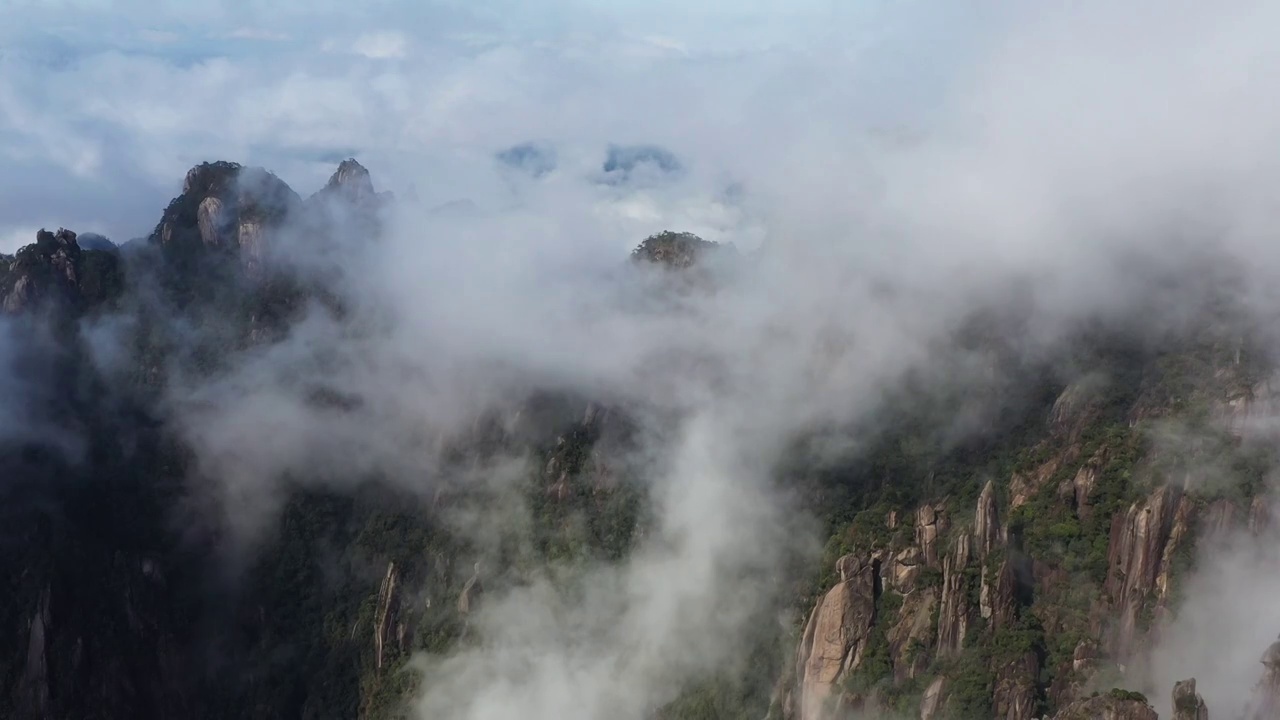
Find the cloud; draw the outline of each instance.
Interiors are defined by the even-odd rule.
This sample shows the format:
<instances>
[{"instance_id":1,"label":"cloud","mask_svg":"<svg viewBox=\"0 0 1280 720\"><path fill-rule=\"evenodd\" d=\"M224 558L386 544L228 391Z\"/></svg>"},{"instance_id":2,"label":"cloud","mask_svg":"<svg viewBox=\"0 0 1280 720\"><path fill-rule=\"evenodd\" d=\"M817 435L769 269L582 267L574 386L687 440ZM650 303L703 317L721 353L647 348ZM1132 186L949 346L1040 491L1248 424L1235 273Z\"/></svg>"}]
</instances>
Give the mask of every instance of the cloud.
<instances>
[{"instance_id":1,"label":"cloud","mask_svg":"<svg viewBox=\"0 0 1280 720\"><path fill-rule=\"evenodd\" d=\"M714 454L734 444L713 436L732 431L736 424L709 414L693 423L674 450L669 476L657 482L658 503L664 507L657 538L623 566L591 568L580 584L568 590L547 579L499 598L484 609L476 625L483 644L429 664L424 676L427 688L416 708L420 717L501 718L517 710L535 718L644 718L675 698L690 678L704 676L748 649L743 629L770 600L768 576L793 548L774 512L783 509L762 493L760 468L741 467L732 459ZM748 536L759 530L767 534L748 542Z\"/></svg>"},{"instance_id":2,"label":"cloud","mask_svg":"<svg viewBox=\"0 0 1280 720\"><path fill-rule=\"evenodd\" d=\"M182 38L179 34L171 31L167 31L144 29L139 32L139 36L144 40L151 43L163 45L171 45L180 42Z\"/></svg>"},{"instance_id":3,"label":"cloud","mask_svg":"<svg viewBox=\"0 0 1280 720\"><path fill-rule=\"evenodd\" d=\"M664 148L653 145L624 146L619 145L610 145L601 169L605 177L605 182L616 183L625 183L631 181L633 174L651 180L656 180L664 176L676 175L683 170L683 165L674 153Z\"/></svg>"},{"instance_id":4,"label":"cloud","mask_svg":"<svg viewBox=\"0 0 1280 720\"><path fill-rule=\"evenodd\" d=\"M280 42L286 41L290 39L289 35L285 33L260 28L248 27L238 27L229 33L227 37L238 39L259 40L263 41Z\"/></svg>"},{"instance_id":5,"label":"cloud","mask_svg":"<svg viewBox=\"0 0 1280 720\"><path fill-rule=\"evenodd\" d=\"M535 177L540 177L549 173L556 168L556 157L554 147L544 143L523 142L500 151L494 157L503 165L526 172Z\"/></svg>"},{"instance_id":6,"label":"cloud","mask_svg":"<svg viewBox=\"0 0 1280 720\"><path fill-rule=\"evenodd\" d=\"M301 189L318 186L329 170L280 149L299 147L360 147L363 159L393 188L412 181L435 203L450 200L436 187L483 174L479 159L532 136L563 144L565 155L594 155L616 141L662 144L682 157L695 155L705 140L696 128L709 129L759 109L743 104L753 83L732 82L732 77L768 78L794 51L740 51L732 68L709 61L722 51L678 34L661 36L686 48L682 56L634 56L619 49L633 40L598 7L579 16L570 4L538 14L562 23L541 37L530 37L520 14L502 24L482 5L470 12L389 4L357 13L333 4L306 9L250 3L203 3L198 13L177 7L122 3L105 16L106 7L85 2L59 13L39 4L19 5L8 28L50 27L38 41L16 34L2 60L0 134L29 161L105 185L115 177L144 178L151 207L163 206L185 169L201 159L224 158L268 166ZM155 210L139 209L99 230L113 237L140 236L154 223ZM181 35L182 43L137 44L125 21L146 16L152 32ZM315 52L327 37L365 59L352 61ZM64 213L95 201L82 189L58 196ZM291 41L245 44L247 29L256 37L278 36L291 26ZM53 65L47 50L51 38L63 45ZM810 76L831 57L804 61ZM400 29L388 33L384 23L399 19ZM767 14L755 21L760 28L770 24Z\"/></svg>"},{"instance_id":7,"label":"cloud","mask_svg":"<svg viewBox=\"0 0 1280 720\"><path fill-rule=\"evenodd\" d=\"M406 54L409 42L404 34L392 31L383 31L363 34L356 38L352 46L352 52L373 59L386 59L403 58Z\"/></svg>"}]
</instances>

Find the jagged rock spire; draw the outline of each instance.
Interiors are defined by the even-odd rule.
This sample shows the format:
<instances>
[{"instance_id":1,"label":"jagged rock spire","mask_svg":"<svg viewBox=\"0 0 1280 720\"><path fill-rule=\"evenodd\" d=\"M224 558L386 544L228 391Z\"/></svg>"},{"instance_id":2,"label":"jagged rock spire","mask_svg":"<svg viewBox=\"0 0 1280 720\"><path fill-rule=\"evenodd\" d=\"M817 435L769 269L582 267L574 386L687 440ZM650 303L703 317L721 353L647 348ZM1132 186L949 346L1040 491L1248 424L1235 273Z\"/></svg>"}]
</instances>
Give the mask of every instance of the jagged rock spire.
<instances>
[{"instance_id":1,"label":"jagged rock spire","mask_svg":"<svg viewBox=\"0 0 1280 720\"><path fill-rule=\"evenodd\" d=\"M1208 720L1209 716L1206 704L1202 697L1196 692L1196 681L1193 677L1186 680L1175 683L1172 695L1174 711L1173 720Z\"/></svg>"},{"instance_id":2,"label":"jagged rock spire","mask_svg":"<svg viewBox=\"0 0 1280 720\"><path fill-rule=\"evenodd\" d=\"M0 309L7 314L18 314L45 303L66 304L70 306L82 306L114 292L118 280L114 260L106 262L91 273L93 281L87 291L81 282L82 269L81 250L77 242L77 233L60 227L55 233L41 228L37 233L35 242L22 248L11 258L0 266Z\"/></svg>"},{"instance_id":3,"label":"jagged rock spire","mask_svg":"<svg viewBox=\"0 0 1280 720\"><path fill-rule=\"evenodd\" d=\"M329 193L340 193L350 199L358 201L364 201L374 198L376 194L369 171L353 158L348 158L340 163L337 169L331 176L322 192Z\"/></svg>"},{"instance_id":4,"label":"jagged rock spire","mask_svg":"<svg viewBox=\"0 0 1280 720\"><path fill-rule=\"evenodd\" d=\"M353 158L348 158L340 163L328 182L328 186L346 185L354 183L362 183L372 186L368 170Z\"/></svg>"},{"instance_id":5,"label":"jagged rock spire","mask_svg":"<svg viewBox=\"0 0 1280 720\"><path fill-rule=\"evenodd\" d=\"M368 170L352 157L341 162L325 186L307 200L312 222L325 233L338 237L374 236L380 232L379 212L393 199L392 193L376 191Z\"/></svg>"}]
</instances>

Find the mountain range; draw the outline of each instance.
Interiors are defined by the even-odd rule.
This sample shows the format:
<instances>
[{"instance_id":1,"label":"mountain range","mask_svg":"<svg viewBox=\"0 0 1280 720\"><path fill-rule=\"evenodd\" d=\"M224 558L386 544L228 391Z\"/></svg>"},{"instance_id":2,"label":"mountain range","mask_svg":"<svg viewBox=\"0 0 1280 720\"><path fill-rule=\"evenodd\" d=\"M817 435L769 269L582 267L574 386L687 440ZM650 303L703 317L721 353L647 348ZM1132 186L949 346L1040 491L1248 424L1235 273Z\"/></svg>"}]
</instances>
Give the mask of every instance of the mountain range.
<instances>
[{"instance_id":1,"label":"mountain range","mask_svg":"<svg viewBox=\"0 0 1280 720\"><path fill-rule=\"evenodd\" d=\"M662 340L623 385L572 347L531 360L454 355L429 332L469 317L462 308L381 305L371 300L390 234L407 232L388 212L398 204L352 159L307 199L267 170L218 161L193 167L150 235L117 246L94 234L40 230L33 243L0 260L3 354L0 501L1 716L13 718L548 718L567 706L583 717L689 719L1152 720L1263 720L1280 717L1280 644L1259 619L1226 659L1214 635L1253 596L1213 580L1273 573L1277 390L1268 317L1242 298L1230 262L1208 259L1132 280L1139 301L1122 312L1075 317L1048 341L1032 343L1037 321L1015 298L975 306L922 350L931 362L876 379L877 400L822 392L822 405L875 407L835 421L783 407L779 390L807 373L836 376L877 350L877 338L823 334L814 366L786 365L799 317L769 329L768 347L745 345L722 355L661 339L724 332L700 321L704 307L729 307L724 323L751 311L734 291L768 257L673 231L652 235L616 264L621 298L585 298L592 307L618 302L633 323ZM656 481L660 468L692 466L710 478L718 465L698 458L726 428L760 429L766 422L697 424L707 406L723 417L752 412L783 428L778 451L709 496L709 479ZM911 289L872 281L867 302L900 303ZM666 157L629 150L609 160L622 173L643 159L668 170ZM605 326L595 350L604 358L617 351ZM780 361L740 367L735 359L755 352ZM424 316L422 337L394 332ZM736 438L743 446L768 446L764 435Z\"/></svg>"}]
</instances>

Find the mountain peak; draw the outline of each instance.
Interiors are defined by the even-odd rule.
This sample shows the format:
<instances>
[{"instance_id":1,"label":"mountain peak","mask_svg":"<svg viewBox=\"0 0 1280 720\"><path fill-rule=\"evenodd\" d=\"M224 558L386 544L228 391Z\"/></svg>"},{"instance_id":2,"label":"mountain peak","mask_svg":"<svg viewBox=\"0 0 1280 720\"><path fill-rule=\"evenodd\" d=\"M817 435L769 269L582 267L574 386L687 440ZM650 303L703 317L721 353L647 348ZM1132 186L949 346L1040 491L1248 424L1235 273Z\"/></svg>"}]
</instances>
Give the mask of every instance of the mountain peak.
<instances>
[{"instance_id":1,"label":"mountain peak","mask_svg":"<svg viewBox=\"0 0 1280 720\"><path fill-rule=\"evenodd\" d=\"M239 163L223 161L203 162L192 167L187 173L184 179L182 194L186 195L194 192L202 195L206 195L223 190L234 183L242 167Z\"/></svg>"},{"instance_id":2,"label":"mountain peak","mask_svg":"<svg viewBox=\"0 0 1280 720\"><path fill-rule=\"evenodd\" d=\"M340 163L326 185L326 190L341 190L356 197L373 197L375 193L369 171L353 158L348 158Z\"/></svg>"},{"instance_id":3,"label":"mountain peak","mask_svg":"<svg viewBox=\"0 0 1280 720\"><path fill-rule=\"evenodd\" d=\"M354 158L348 158L340 163L326 185L309 198L307 202L323 223L345 225L355 221L355 226L363 226L367 229L376 225L376 215L392 198L390 192L377 192L368 170Z\"/></svg>"},{"instance_id":4,"label":"mountain peak","mask_svg":"<svg viewBox=\"0 0 1280 720\"><path fill-rule=\"evenodd\" d=\"M686 232L666 231L647 237L632 253L632 259L636 261L646 261L672 268L687 268L693 266L706 251L721 247L718 243L706 240L692 233Z\"/></svg>"},{"instance_id":5,"label":"mountain peak","mask_svg":"<svg viewBox=\"0 0 1280 720\"><path fill-rule=\"evenodd\" d=\"M79 245L77 233L61 227L55 232L42 228L36 234L35 242L20 249L12 256L3 256L6 262L0 263L0 308L6 315L14 315L38 306L61 305L82 310L99 304L119 294L123 288L117 257L112 253L91 252L87 258Z\"/></svg>"}]
</instances>

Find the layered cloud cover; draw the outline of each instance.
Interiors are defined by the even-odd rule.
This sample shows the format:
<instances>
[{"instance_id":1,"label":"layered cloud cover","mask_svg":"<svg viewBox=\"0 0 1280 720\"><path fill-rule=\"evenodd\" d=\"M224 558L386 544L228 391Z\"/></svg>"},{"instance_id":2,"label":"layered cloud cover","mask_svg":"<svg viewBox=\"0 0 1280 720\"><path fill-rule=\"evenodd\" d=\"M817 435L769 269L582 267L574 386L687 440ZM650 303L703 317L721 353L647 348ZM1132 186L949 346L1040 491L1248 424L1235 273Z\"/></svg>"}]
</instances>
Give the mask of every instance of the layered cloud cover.
<instances>
[{"instance_id":1,"label":"layered cloud cover","mask_svg":"<svg viewBox=\"0 0 1280 720\"><path fill-rule=\"evenodd\" d=\"M10 3L0 6L0 236L15 247L36 227L62 225L125 239L146 233L188 166L219 157L269 167L303 192L319 185L338 159L355 154L404 202L377 252L345 256L346 291L360 330L315 311L282 343L253 351L223 377L171 389L170 405L209 474L228 484L247 512L281 474L312 475L331 482L376 471L409 478L432 459L431 435L463 425L513 387L550 386L661 407L677 417L647 470L659 510L656 534L626 565L598 569L579 597L538 585L492 602L479 621L489 643L444 661L421 700L424 717L640 718L734 655L739 626L770 601L761 581L788 560L797 520L771 489L769 472L788 440L811 426L866 420L904 369L933 371L962 384L982 375L982 363L938 364L934 345L978 306L1016 301L1029 320L1021 349L1034 354L1086 315L1130 316L1168 270L1185 271L1208 244L1248 262L1247 288L1264 301L1279 270L1273 245L1280 158L1270 147L1280 128L1280 51L1271 40L1280 9L1263 2L1175 2L947 5L943 3L705 3L693 12L672 3L411 4L407 3ZM645 235L672 226L760 252L725 276L722 290L671 316L636 311L616 270L622 253ZM311 383L334 383L365 401L355 415L321 414L304 400ZM1143 322L1173 326L1202 299L1194 282ZM462 199L472 212L437 212Z\"/></svg>"},{"instance_id":2,"label":"layered cloud cover","mask_svg":"<svg viewBox=\"0 0 1280 720\"><path fill-rule=\"evenodd\" d=\"M10 251L41 225L65 225L104 233L119 242L145 233L186 168L201 160L222 158L269 167L299 189L318 186L337 160L354 154L394 191L434 205L467 197L487 209L509 200L509 180L494 168L493 155L525 143L548 143L557 149L557 167L577 183L602 171L609 145L663 147L688 170L679 193L632 198L616 210L650 229L672 220L719 230L738 222L717 205L726 187L762 182L782 153L846 154L855 135L903 121L905 112L938 94L941 52L954 60L973 39L949 35L948 24L964 17L960 12L924 6L835 9L826 3L707 4L691 10L660 4L587 2L505 3L225 3L9 2L0 8L0 146L5 152L0 233Z\"/></svg>"}]
</instances>

